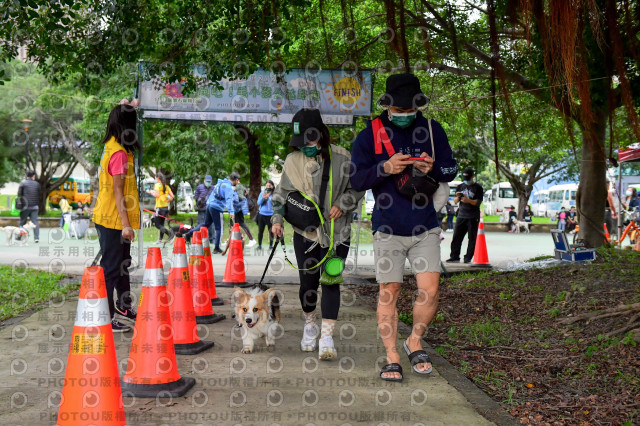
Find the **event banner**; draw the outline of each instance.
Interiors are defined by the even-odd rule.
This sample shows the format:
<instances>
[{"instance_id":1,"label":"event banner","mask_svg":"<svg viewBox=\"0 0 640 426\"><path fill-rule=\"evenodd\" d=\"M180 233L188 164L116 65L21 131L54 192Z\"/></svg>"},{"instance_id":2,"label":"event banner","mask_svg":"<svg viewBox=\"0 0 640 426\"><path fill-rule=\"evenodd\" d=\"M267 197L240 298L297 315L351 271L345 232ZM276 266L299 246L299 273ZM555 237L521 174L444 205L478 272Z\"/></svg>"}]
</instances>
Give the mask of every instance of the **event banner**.
<instances>
[{"instance_id":1,"label":"event banner","mask_svg":"<svg viewBox=\"0 0 640 426\"><path fill-rule=\"evenodd\" d=\"M353 73L341 70L326 70L292 69L281 75L277 75L269 71L260 69L244 79L223 79L216 84L208 80L204 71L195 66L192 78L195 78L197 89L189 94L183 94L182 89L186 80L170 83L164 82L159 75L150 76L142 63L140 73L139 97L144 118L176 120L263 123L290 123L293 115L301 108L319 108L324 120L327 125L351 125L355 115L371 115L372 91L371 71L366 70Z\"/></svg>"}]
</instances>

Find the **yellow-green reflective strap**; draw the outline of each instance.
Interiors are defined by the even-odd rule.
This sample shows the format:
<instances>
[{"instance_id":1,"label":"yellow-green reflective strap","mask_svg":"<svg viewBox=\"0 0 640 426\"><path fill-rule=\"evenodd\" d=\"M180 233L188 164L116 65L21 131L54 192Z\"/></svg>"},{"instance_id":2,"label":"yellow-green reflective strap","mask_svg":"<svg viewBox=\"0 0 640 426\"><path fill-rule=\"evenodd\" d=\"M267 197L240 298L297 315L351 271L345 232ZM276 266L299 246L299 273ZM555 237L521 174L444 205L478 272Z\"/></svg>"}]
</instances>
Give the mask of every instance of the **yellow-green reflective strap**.
<instances>
[{"instance_id":1,"label":"yellow-green reflective strap","mask_svg":"<svg viewBox=\"0 0 640 426\"><path fill-rule=\"evenodd\" d=\"M332 218L331 220L330 247L326 254L320 262L312 267L304 269L295 267L289 259L285 256L285 261L294 269L300 271L307 271L312 270L322 265L329 257L333 256L333 245L334 223L334 219Z\"/></svg>"},{"instance_id":2,"label":"yellow-green reflective strap","mask_svg":"<svg viewBox=\"0 0 640 426\"><path fill-rule=\"evenodd\" d=\"M319 263L312 267L304 269L296 268L289 259L285 257L286 262L294 269L300 271L306 271L314 269L318 267L324 263L333 253L334 227L334 220L332 217L330 228L330 245L329 249L323 259ZM331 207L333 202L332 195L332 167L333 169L332 160L332 152L329 144L330 165L329 190L330 205ZM319 208L314 200L305 194L301 192L302 196L312 202L314 206L315 206L320 218L322 228L324 229L324 224L325 222Z\"/></svg>"}]
</instances>

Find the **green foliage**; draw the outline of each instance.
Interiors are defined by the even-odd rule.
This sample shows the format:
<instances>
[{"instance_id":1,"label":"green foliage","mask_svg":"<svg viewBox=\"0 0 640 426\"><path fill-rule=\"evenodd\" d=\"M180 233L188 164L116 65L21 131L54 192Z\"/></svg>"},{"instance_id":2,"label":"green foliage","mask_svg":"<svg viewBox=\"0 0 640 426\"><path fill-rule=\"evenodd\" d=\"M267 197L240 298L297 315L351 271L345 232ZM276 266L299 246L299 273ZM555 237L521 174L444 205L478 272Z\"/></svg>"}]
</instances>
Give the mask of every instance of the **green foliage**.
<instances>
[{"instance_id":1,"label":"green foliage","mask_svg":"<svg viewBox=\"0 0 640 426\"><path fill-rule=\"evenodd\" d=\"M634 334L632 332L628 332L624 337L621 342L624 345L630 346L634 346L634 348L637 344L637 343L634 338Z\"/></svg>"},{"instance_id":2,"label":"green foliage","mask_svg":"<svg viewBox=\"0 0 640 426\"><path fill-rule=\"evenodd\" d=\"M499 299L504 301L512 299L513 295L509 293L501 292L499 294Z\"/></svg>"},{"instance_id":3,"label":"green foliage","mask_svg":"<svg viewBox=\"0 0 640 426\"><path fill-rule=\"evenodd\" d=\"M413 325L413 312L410 312L406 313L399 313L398 315L398 319L403 322L409 325Z\"/></svg>"}]
</instances>

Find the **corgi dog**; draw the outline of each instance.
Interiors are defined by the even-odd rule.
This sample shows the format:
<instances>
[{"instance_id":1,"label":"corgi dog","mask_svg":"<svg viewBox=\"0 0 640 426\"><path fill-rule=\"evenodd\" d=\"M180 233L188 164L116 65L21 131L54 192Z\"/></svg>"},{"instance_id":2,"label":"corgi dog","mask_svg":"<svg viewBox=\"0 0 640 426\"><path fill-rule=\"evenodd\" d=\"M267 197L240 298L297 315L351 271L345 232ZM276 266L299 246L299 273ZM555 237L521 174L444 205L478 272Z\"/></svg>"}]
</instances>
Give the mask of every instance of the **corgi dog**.
<instances>
[{"instance_id":1,"label":"corgi dog","mask_svg":"<svg viewBox=\"0 0 640 426\"><path fill-rule=\"evenodd\" d=\"M255 340L261 337L265 337L267 347L275 346L275 332L280 319L279 299L275 289L269 289L263 285L257 285L245 292L244 290L238 287L234 287L233 297L235 304L235 317L242 332L243 347L241 352L247 354L253 352Z\"/></svg>"}]
</instances>

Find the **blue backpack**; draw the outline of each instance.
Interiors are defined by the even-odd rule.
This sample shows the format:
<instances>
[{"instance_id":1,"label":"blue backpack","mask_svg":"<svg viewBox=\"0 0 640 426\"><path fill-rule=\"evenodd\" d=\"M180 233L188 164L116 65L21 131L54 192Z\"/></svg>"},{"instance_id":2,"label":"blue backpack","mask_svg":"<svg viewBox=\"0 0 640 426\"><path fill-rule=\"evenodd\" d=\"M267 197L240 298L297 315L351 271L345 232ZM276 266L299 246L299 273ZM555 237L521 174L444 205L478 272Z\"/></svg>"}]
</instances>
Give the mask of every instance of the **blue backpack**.
<instances>
[{"instance_id":1,"label":"blue backpack","mask_svg":"<svg viewBox=\"0 0 640 426\"><path fill-rule=\"evenodd\" d=\"M222 183L219 183L215 185L213 192L215 199L222 201L225 199L224 194L222 190Z\"/></svg>"}]
</instances>

